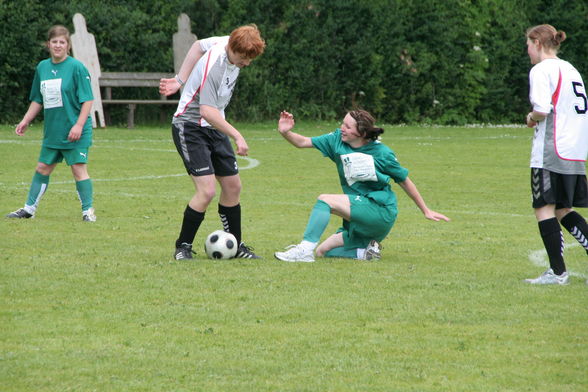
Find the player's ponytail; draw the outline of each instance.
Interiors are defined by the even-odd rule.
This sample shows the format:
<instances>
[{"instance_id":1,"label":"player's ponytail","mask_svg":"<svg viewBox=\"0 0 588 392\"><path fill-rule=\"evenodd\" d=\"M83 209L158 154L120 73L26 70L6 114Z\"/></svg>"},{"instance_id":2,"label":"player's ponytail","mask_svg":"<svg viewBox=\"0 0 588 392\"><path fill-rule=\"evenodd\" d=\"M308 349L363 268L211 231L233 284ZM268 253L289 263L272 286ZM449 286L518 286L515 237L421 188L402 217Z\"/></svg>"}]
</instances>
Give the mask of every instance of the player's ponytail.
<instances>
[{"instance_id":1,"label":"player's ponytail","mask_svg":"<svg viewBox=\"0 0 588 392\"><path fill-rule=\"evenodd\" d=\"M566 34L564 31L560 30L556 32L556 33L553 40L556 46L559 47L559 46L566 38Z\"/></svg>"},{"instance_id":2,"label":"player's ponytail","mask_svg":"<svg viewBox=\"0 0 588 392\"><path fill-rule=\"evenodd\" d=\"M373 116L368 112L364 110L354 110L349 112L352 118L356 121L358 133L366 140L377 140L380 135L384 133L384 129L379 127L375 127L375 120Z\"/></svg>"},{"instance_id":3,"label":"player's ponytail","mask_svg":"<svg viewBox=\"0 0 588 392\"><path fill-rule=\"evenodd\" d=\"M548 24L543 24L532 27L528 29L526 34L527 38L534 41L535 40L539 41L543 47L549 50L557 52L559 49L560 45L566 38L566 33L563 31L558 31L552 26Z\"/></svg>"}]
</instances>

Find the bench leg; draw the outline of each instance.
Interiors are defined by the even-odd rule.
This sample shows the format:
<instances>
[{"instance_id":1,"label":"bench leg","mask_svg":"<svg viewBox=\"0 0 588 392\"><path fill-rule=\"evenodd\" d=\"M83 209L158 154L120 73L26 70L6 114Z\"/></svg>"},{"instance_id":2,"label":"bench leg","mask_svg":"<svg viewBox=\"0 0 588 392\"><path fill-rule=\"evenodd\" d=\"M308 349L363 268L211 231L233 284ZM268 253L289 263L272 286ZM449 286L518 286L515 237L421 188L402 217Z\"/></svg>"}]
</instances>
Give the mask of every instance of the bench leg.
<instances>
[{"instance_id":1,"label":"bench leg","mask_svg":"<svg viewBox=\"0 0 588 392\"><path fill-rule=\"evenodd\" d=\"M134 127L134 117L136 106L136 104L129 104L128 107L128 120L127 118L128 129L133 129Z\"/></svg>"},{"instance_id":2,"label":"bench leg","mask_svg":"<svg viewBox=\"0 0 588 392\"><path fill-rule=\"evenodd\" d=\"M109 111L108 105L104 105L103 108L104 118L105 124L106 126L110 126L111 124L110 109Z\"/></svg>"}]
</instances>

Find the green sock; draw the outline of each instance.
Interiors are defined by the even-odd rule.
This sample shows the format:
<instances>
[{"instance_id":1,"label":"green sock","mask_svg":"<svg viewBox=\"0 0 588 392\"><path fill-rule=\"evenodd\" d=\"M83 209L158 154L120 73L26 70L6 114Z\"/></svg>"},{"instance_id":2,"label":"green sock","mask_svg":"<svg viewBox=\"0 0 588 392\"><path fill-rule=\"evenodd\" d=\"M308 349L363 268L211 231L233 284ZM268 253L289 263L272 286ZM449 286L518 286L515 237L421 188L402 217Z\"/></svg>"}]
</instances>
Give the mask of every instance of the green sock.
<instances>
[{"instance_id":1,"label":"green sock","mask_svg":"<svg viewBox=\"0 0 588 392\"><path fill-rule=\"evenodd\" d=\"M331 213L331 209L328 204L321 200L317 200L313 209L310 216L304 235L303 239L310 242L316 243L320 241L320 238L323 233L328 225Z\"/></svg>"},{"instance_id":2,"label":"green sock","mask_svg":"<svg viewBox=\"0 0 588 392\"><path fill-rule=\"evenodd\" d=\"M325 253L325 257L329 257L346 258L356 259L357 257L357 249L349 249L347 250L343 247L337 247L330 250Z\"/></svg>"},{"instance_id":3,"label":"green sock","mask_svg":"<svg viewBox=\"0 0 588 392\"><path fill-rule=\"evenodd\" d=\"M26 203L26 205L36 209L40 201L48 186L50 176L43 175L37 172L36 171L33 177L28 196Z\"/></svg>"},{"instance_id":4,"label":"green sock","mask_svg":"<svg viewBox=\"0 0 588 392\"><path fill-rule=\"evenodd\" d=\"M93 203L93 187L92 182L90 178L80 181L76 181L76 187L78 194L82 207L82 211L86 211L92 207Z\"/></svg>"}]
</instances>

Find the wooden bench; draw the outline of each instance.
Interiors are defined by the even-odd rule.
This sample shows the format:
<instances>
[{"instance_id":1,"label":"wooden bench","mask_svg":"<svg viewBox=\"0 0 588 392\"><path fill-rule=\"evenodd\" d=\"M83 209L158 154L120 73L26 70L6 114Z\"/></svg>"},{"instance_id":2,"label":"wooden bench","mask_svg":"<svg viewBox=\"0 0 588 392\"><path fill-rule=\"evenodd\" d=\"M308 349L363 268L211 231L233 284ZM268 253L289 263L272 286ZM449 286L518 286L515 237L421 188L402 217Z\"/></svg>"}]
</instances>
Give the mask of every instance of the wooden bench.
<instances>
[{"instance_id":1,"label":"wooden bench","mask_svg":"<svg viewBox=\"0 0 588 392\"><path fill-rule=\"evenodd\" d=\"M179 100L169 100L164 96L160 96L160 99L112 99L112 87L142 87L158 89L160 79L173 77L172 73L138 72L101 72L100 64L94 36L87 31L86 21L82 14L76 13L73 17L75 33L71 35L73 55L85 65L90 73L94 100L91 116L94 127L104 127L110 122L108 111L104 110L103 105L128 105L127 125L129 129L135 126L135 115L136 105L142 104L153 105L177 105ZM174 68L177 73L188 51L197 38L190 30L190 18L183 13L178 16L178 32L173 35ZM101 91L104 88L104 99Z\"/></svg>"},{"instance_id":2,"label":"wooden bench","mask_svg":"<svg viewBox=\"0 0 588 392\"><path fill-rule=\"evenodd\" d=\"M102 72L99 78L99 86L104 89L104 94L102 94L102 105L128 105L127 126L129 129L134 128L135 123L134 121L136 105L140 104L155 105L177 105L179 100L169 100L161 94L160 99L112 99L112 87L144 87L158 89L160 78L171 78L174 74L162 73L140 72ZM107 110L105 110L105 118L107 123L109 123L109 115Z\"/></svg>"}]
</instances>

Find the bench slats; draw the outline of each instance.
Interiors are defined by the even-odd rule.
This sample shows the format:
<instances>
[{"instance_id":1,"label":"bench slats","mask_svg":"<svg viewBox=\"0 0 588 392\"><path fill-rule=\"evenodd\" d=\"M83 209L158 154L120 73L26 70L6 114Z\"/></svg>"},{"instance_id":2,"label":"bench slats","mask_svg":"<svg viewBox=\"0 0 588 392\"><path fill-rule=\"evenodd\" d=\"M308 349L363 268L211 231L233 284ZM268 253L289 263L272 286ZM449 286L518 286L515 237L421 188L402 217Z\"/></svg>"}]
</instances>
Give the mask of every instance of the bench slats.
<instances>
[{"instance_id":1,"label":"bench slats","mask_svg":"<svg viewBox=\"0 0 588 392\"><path fill-rule=\"evenodd\" d=\"M136 105L146 104L151 105L177 105L180 100L168 100L163 96L159 99L112 99L111 87L137 87L158 88L160 79L173 77L173 75L168 73L142 72L102 72L99 81L99 86L105 89L105 96L102 100L102 105L114 105L119 104L124 105L128 105L128 109L127 124L128 128L134 128L134 117Z\"/></svg>"},{"instance_id":2,"label":"bench slats","mask_svg":"<svg viewBox=\"0 0 588 392\"><path fill-rule=\"evenodd\" d=\"M129 99L102 99L103 104L157 104L155 105L162 104L168 104L177 105L179 102L179 100L162 100L164 99L156 100L143 100L135 99L137 100Z\"/></svg>"},{"instance_id":3,"label":"bench slats","mask_svg":"<svg viewBox=\"0 0 588 392\"><path fill-rule=\"evenodd\" d=\"M160 79L173 77L173 75L168 73L138 72L103 72L98 80L101 87L159 87L159 83Z\"/></svg>"}]
</instances>

